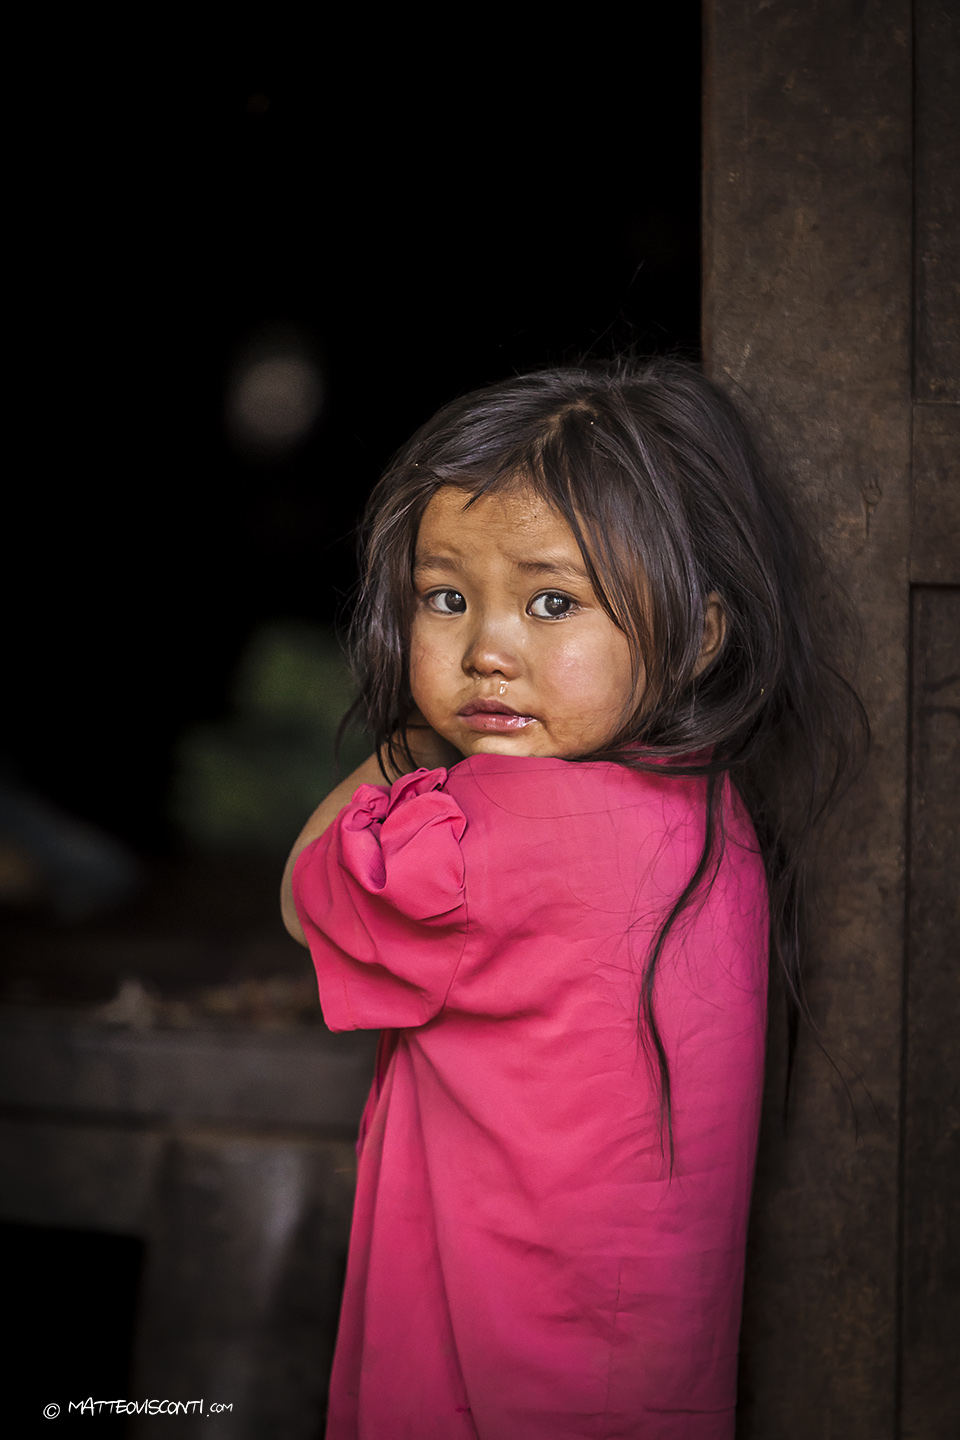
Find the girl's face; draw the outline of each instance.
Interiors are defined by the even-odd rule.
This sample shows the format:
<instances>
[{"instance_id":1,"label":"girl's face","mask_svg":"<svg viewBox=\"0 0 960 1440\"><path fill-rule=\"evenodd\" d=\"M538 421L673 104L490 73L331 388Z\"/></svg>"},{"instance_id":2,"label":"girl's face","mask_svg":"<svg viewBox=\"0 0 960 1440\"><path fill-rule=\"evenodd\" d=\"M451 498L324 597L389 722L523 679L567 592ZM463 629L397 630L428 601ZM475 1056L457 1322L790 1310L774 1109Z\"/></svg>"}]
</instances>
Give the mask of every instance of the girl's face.
<instances>
[{"instance_id":1,"label":"girl's face","mask_svg":"<svg viewBox=\"0 0 960 1440\"><path fill-rule=\"evenodd\" d=\"M413 698L428 723L465 756L481 753L527 756L573 757L602 747L639 700L644 683L634 686L627 638L602 608L589 581L576 539L565 520L530 488L517 487L484 495L467 508L469 493L454 487L442 487L430 501L419 527L414 576L417 602L411 637L410 673Z\"/></svg>"}]
</instances>

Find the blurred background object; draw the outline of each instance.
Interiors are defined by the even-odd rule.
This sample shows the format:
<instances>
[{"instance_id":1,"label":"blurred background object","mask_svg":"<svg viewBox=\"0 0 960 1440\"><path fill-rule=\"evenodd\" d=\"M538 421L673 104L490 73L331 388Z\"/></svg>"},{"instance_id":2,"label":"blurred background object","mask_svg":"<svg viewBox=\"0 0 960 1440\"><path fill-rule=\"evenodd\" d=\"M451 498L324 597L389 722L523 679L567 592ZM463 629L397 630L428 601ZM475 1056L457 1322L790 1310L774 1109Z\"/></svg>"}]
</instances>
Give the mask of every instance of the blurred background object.
<instances>
[{"instance_id":1,"label":"blurred background object","mask_svg":"<svg viewBox=\"0 0 960 1440\"><path fill-rule=\"evenodd\" d=\"M371 741L357 730L347 731L336 756L337 731L354 696L344 656L332 632L300 623L264 625L254 632L240 660L232 692L232 712L221 722L209 722L186 731L178 746L172 811L180 833L196 847L210 851L262 853L282 863L304 820L304 796L323 796L370 753Z\"/></svg>"},{"instance_id":2,"label":"blurred background object","mask_svg":"<svg viewBox=\"0 0 960 1440\"><path fill-rule=\"evenodd\" d=\"M322 378L318 367L302 338L294 330L261 336L239 356L228 382L226 412L227 433L238 451L253 458L277 460L285 456L308 436L320 413L323 397Z\"/></svg>"},{"instance_id":3,"label":"blurred background object","mask_svg":"<svg viewBox=\"0 0 960 1440\"><path fill-rule=\"evenodd\" d=\"M47 908L60 922L82 921L108 911L128 900L139 887L142 866L127 848L90 825L71 817L9 781L0 783L0 906Z\"/></svg>"}]
</instances>

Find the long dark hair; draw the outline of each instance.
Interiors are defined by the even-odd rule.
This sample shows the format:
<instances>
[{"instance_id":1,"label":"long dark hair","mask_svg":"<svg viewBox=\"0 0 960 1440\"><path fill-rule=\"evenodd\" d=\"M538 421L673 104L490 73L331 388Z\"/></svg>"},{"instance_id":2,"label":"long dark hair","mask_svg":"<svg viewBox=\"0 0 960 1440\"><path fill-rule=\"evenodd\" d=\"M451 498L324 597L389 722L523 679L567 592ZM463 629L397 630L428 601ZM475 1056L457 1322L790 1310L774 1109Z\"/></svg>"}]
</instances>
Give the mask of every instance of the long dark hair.
<instances>
[{"instance_id":1,"label":"long dark hair","mask_svg":"<svg viewBox=\"0 0 960 1440\"><path fill-rule=\"evenodd\" d=\"M762 848L770 897L770 944L785 976L788 1013L788 1077L804 1002L801 978L804 862L814 827L839 794L867 735L861 703L831 662L823 620L812 603L813 578L823 579L818 555L776 475L762 461L742 415L729 396L694 367L670 358L538 371L465 395L438 411L399 452L371 497L363 531L363 576L352 646L361 712L382 753L399 768L410 761L405 729L413 708L408 669L408 640L414 605L412 566L420 520L432 496L443 486L459 486L469 499L522 480L555 508L572 528L597 597L629 641L636 673L646 678L635 707L602 750L576 757L706 779L706 823L700 862L662 924L644 962L640 998L641 1034L659 1078L662 1109L672 1139L669 1069L653 1006L657 966L669 933L718 865L723 845L721 799L724 776L729 776L747 806ZM709 665L698 674L708 596L719 595L726 621L723 644Z\"/></svg>"}]
</instances>

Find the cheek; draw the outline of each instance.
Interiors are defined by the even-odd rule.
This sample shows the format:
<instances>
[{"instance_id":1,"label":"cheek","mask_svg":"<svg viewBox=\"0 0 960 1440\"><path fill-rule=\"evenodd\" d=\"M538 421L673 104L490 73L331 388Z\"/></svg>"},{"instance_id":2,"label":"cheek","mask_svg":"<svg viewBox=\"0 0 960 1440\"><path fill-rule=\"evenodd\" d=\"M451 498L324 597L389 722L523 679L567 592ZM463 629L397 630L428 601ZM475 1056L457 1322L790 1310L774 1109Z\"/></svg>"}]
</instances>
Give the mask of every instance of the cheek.
<instances>
[{"instance_id":1,"label":"cheek","mask_svg":"<svg viewBox=\"0 0 960 1440\"><path fill-rule=\"evenodd\" d=\"M605 634L588 640L571 640L558 647L552 656L550 668L550 684L557 697L573 703L585 711L609 711L612 702L619 704L632 693L629 651L627 644L618 634L612 637Z\"/></svg>"},{"instance_id":2,"label":"cheek","mask_svg":"<svg viewBox=\"0 0 960 1440\"><path fill-rule=\"evenodd\" d=\"M434 641L427 641L415 623L411 634L410 651L410 678L411 688L414 693L428 693L436 690L442 683L442 678L447 668L447 663L443 648Z\"/></svg>"},{"instance_id":3,"label":"cheek","mask_svg":"<svg viewBox=\"0 0 960 1440\"><path fill-rule=\"evenodd\" d=\"M552 688L561 696L575 697L592 688L590 682L589 671L595 663L595 658L579 644L572 643L557 648L550 661L549 670L549 678Z\"/></svg>"},{"instance_id":4,"label":"cheek","mask_svg":"<svg viewBox=\"0 0 960 1440\"><path fill-rule=\"evenodd\" d=\"M409 658L409 670L411 687L415 692L422 685L424 676L428 668L423 645L414 629L411 638Z\"/></svg>"}]
</instances>

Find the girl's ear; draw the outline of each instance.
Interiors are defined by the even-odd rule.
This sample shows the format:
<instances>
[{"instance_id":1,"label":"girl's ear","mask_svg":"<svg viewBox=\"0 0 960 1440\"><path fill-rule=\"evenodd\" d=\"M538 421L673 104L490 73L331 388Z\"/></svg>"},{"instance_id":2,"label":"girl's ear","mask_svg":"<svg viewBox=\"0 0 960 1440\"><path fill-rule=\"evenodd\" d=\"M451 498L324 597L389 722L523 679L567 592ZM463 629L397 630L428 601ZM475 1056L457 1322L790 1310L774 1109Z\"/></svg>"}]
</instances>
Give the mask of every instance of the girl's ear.
<instances>
[{"instance_id":1,"label":"girl's ear","mask_svg":"<svg viewBox=\"0 0 960 1440\"><path fill-rule=\"evenodd\" d=\"M713 590L708 596L705 611L702 645L694 673L696 677L708 666L720 651L725 637L726 619L719 593Z\"/></svg>"}]
</instances>

